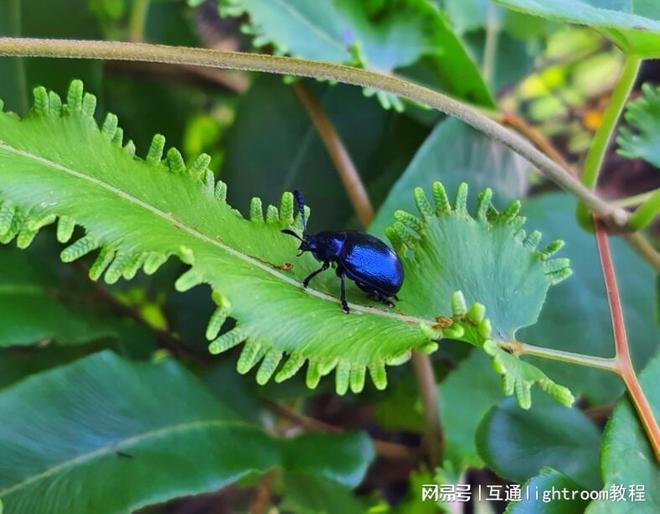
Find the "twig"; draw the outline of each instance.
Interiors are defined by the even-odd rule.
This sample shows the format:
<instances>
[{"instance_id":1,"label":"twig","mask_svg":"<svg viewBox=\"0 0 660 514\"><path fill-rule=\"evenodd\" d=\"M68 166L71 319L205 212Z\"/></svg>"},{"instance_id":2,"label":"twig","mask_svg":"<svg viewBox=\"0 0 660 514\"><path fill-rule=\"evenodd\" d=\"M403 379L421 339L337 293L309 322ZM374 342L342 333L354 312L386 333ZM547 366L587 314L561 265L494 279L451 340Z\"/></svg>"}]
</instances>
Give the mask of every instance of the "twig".
<instances>
[{"instance_id":1,"label":"twig","mask_svg":"<svg viewBox=\"0 0 660 514\"><path fill-rule=\"evenodd\" d=\"M624 233L623 237L638 254L644 259L656 270L660 270L660 254L644 236L642 233L636 232L638 233Z\"/></svg>"},{"instance_id":2,"label":"twig","mask_svg":"<svg viewBox=\"0 0 660 514\"><path fill-rule=\"evenodd\" d=\"M632 230L637 231L644 228L654 221L656 217L660 212L660 190L656 190L656 191L643 201L643 202L633 213L629 218L628 225Z\"/></svg>"},{"instance_id":3,"label":"twig","mask_svg":"<svg viewBox=\"0 0 660 514\"><path fill-rule=\"evenodd\" d=\"M374 210L358 172L341 138L316 97L302 82L298 81L291 86L307 112L335 166L353 207L362 225L367 228L374 216Z\"/></svg>"},{"instance_id":4,"label":"twig","mask_svg":"<svg viewBox=\"0 0 660 514\"><path fill-rule=\"evenodd\" d=\"M144 36L146 21L151 0L135 0L130 14L129 25L129 39L133 42L140 42L144 41Z\"/></svg>"},{"instance_id":5,"label":"twig","mask_svg":"<svg viewBox=\"0 0 660 514\"><path fill-rule=\"evenodd\" d=\"M654 452L656 460L660 461L660 431L652 409L639 382L631 360L625 324L615 271L610 250L607 233L599 220L594 218L597 244L604 276L608 300L612 319L616 356L616 369L627 387L629 395L636 410Z\"/></svg>"},{"instance_id":6,"label":"twig","mask_svg":"<svg viewBox=\"0 0 660 514\"><path fill-rule=\"evenodd\" d=\"M635 195L627 197L614 200L611 203L619 207L626 208L638 206L644 202L654 194L660 191L660 189L656 189L654 190L645 192Z\"/></svg>"},{"instance_id":7,"label":"twig","mask_svg":"<svg viewBox=\"0 0 660 514\"><path fill-rule=\"evenodd\" d=\"M576 170L551 143L541 131L530 125L527 121L513 113L503 113L501 116L501 122L505 125L512 127L519 132L529 140L540 150L568 171L574 176L578 175Z\"/></svg>"},{"instance_id":8,"label":"twig","mask_svg":"<svg viewBox=\"0 0 660 514\"><path fill-rule=\"evenodd\" d=\"M627 212L609 204L573 177L557 163L534 147L529 141L492 120L478 109L425 87L394 76L342 65L261 54L222 51L194 48L105 41L57 40L28 38L0 38L0 55L64 58L80 58L156 62L217 68L247 70L319 78L381 90L427 105L458 118L524 157L541 172L560 186L575 195L591 210L607 222L619 227L625 227L628 216Z\"/></svg>"},{"instance_id":9,"label":"twig","mask_svg":"<svg viewBox=\"0 0 660 514\"><path fill-rule=\"evenodd\" d=\"M523 355L533 356L577 365L611 371L616 373L616 364L615 359L587 355L541 347L517 341L512 342L497 342L500 347L518 356Z\"/></svg>"},{"instance_id":10,"label":"twig","mask_svg":"<svg viewBox=\"0 0 660 514\"><path fill-rule=\"evenodd\" d=\"M337 434L344 432L344 429L315 419L293 411L280 404L266 400L263 405L270 411L279 416L290 420L308 430L312 432ZM419 455L415 448L400 444L376 439L372 439L375 451L381 457L393 460L417 460Z\"/></svg>"},{"instance_id":11,"label":"twig","mask_svg":"<svg viewBox=\"0 0 660 514\"><path fill-rule=\"evenodd\" d=\"M254 498L248 509L249 514L267 514L270 503L272 492L273 483L276 475L276 470L273 469L268 471L262 476L257 488Z\"/></svg>"},{"instance_id":12,"label":"twig","mask_svg":"<svg viewBox=\"0 0 660 514\"><path fill-rule=\"evenodd\" d=\"M421 397L425 423L424 441L431 465L435 467L441 460L444 439L440 420L438 403L437 386L431 361L429 355L417 351L413 351L412 356L418 387Z\"/></svg>"}]
</instances>

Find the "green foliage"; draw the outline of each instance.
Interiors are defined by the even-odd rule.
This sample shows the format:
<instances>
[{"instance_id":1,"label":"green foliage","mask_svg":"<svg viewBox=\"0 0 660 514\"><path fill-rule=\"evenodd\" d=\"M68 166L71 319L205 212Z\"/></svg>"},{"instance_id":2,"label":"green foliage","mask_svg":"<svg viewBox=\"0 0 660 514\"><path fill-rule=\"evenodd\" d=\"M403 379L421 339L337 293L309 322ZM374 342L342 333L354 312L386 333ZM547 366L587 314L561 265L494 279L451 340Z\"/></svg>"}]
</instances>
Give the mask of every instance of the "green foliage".
<instances>
[{"instance_id":1,"label":"green foliage","mask_svg":"<svg viewBox=\"0 0 660 514\"><path fill-rule=\"evenodd\" d=\"M429 136L419 148L403 173L392 187L370 227L370 231L377 234L382 234L391 221L397 209L414 209L414 198L409 194L417 185L441 181L448 190L455 190L461 182L466 182L472 190L492 189L494 202L507 203L525 195L527 188L527 169L529 164L512 151L492 141L482 134L456 119L450 118L439 122ZM470 209L476 207L477 199L473 197L468 200ZM488 162L488 166L484 168L484 162Z\"/></svg>"},{"instance_id":2,"label":"green foliage","mask_svg":"<svg viewBox=\"0 0 660 514\"><path fill-rule=\"evenodd\" d=\"M615 43L626 53L635 54L650 58L660 56L660 5L656 2L626 2L602 0L548 0L541 2L534 0L493 0L498 4L511 9L555 21L589 26L601 32Z\"/></svg>"},{"instance_id":3,"label":"green foliage","mask_svg":"<svg viewBox=\"0 0 660 514\"><path fill-rule=\"evenodd\" d=\"M642 85L643 96L627 104L625 114L625 118L630 127L621 127L617 141L619 146L616 152L625 157L631 159L642 158L656 167L660 168L660 87L655 88L649 84Z\"/></svg>"},{"instance_id":4,"label":"green foliage","mask_svg":"<svg viewBox=\"0 0 660 514\"><path fill-rule=\"evenodd\" d=\"M40 227L59 218L58 240L69 241L74 223L84 226L88 234L62 251L62 259L69 262L95 250L100 250L89 277L111 283L133 278L141 267L150 275L173 254L191 267L174 284L182 292L204 282L212 285L217 308L207 329L211 353L217 354L245 342L236 369L245 374L260 363L256 379L262 385L276 373L285 353L290 355L275 377L279 381L292 377L308 360L307 385L315 388L321 377L336 369L336 390L341 394L363 390L367 368L377 388L386 387L385 364L399 364L408 359L413 348L431 352L438 346L431 342L446 336L481 346L486 339L511 339L519 328L535 322L549 287L570 275L567 259L550 259L561 245L554 242L539 252L540 232L525 233L517 202L499 214L492 204L489 189L480 195L475 219L467 211L467 185L460 186L453 208L441 184L433 185L434 206L419 188L414 194L421 219L402 211L396 214L397 222L386 232L402 259L407 278L400 292L399 313L371 306L352 305L355 312L348 317L337 307L336 279L327 274L314 282L319 289L302 290L300 280L319 265L310 255L295 259L296 243L279 230L294 223L292 194L284 194L279 208L270 205L264 218L262 203L256 197L251 203L248 221L226 203L226 186L207 169L208 156L202 155L187 167L178 151L170 148L163 160L165 138L155 135L145 161L136 158L133 142L123 143L123 133L115 116L108 114L100 130L92 117L96 100L73 81L64 106L57 95L42 88L35 89L35 107L24 121L11 114L0 114L0 189L4 197L0 212L0 235L6 243L16 237L19 247L27 247ZM228 316L237 320L233 328L221 333ZM349 299L365 298L352 287ZM491 312L487 320L482 302Z\"/></svg>"},{"instance_id":5,"label":"green foliage","mask_svg":"<svg viewBox=\"0 0 660 514\"><path fill-rule=\"evenodd\" d=\"M626 502L594 501L587 510L588 514L620 514L625 513L646 514L656 513L660 508L660 469L646 435L628 398L622 398L617 404L613 414L606 427L601 454L601 471L605 489L618 485L626 486L628 492L633 484L640 486L645 490L645 500L632 502L628 495ZM656 355L649 363L640 375L640 382L648 400L656 420L660 418L660 355Z\"/></svg>"},{"instance_id":6,"label":"green foliage","mask_svg":"<svg viewBox=\"0 0 660 514\"><path fill-rule=\"evenodd\" d=\"M598 477L598 453L601 440L601 434L593 423L578 409L561 407L544 399L538 399L528 413L518 409L513 401L507 399L492 409L482 422L478 430L477 444L480 455L490 468L502 477L519 482L523 482L537 474L543 466L550 466L567 475L585 488L596 489L601 483Z\"/></svg>"},{"instance_id":7,"label":"green foliage","mask_svg":"<svg viewBox=\"0 0 660 514\"><path fill-rule=\"evenodd\" d=\"M33 253L27 255L17 249L7 248L0 248L0 347L12 345L26 345L36 343L46 344L53 340L60 345L79 344L103 338L116 338L118 333L111 323L103 319L100 312L95 312L79 300L78 296L71 293L71 280L63 276L60 267L53 266L52 262Z\"/></svg>"},{"instance_id":8,"label":"green foliage","mask_svg":"<svg viewBox=\"0 0 660 514\"><path fill-rule=\"evenodd\" d=\"M274 467L329 478L351 488L360 482L373 455L370 441L363 434L309 435L287 440L277 440L265 434L259 426L243 420L230 408L210 395L195 378L172 361L150 364L129 363L108 351L36 376L0 393L0 448L4 465L0 467L0 496L12 513L105 513L124 512L174 497L214 490L254 473L262 473Z\"/></svg>"},{"instance_id":9,"label":"green foliage","mask_svg":"<svg viewBox=\"0 0 660 514\"><path fill-rule=\"evenodd\" d=\"M226 16L249 15L250 22L243 25L243 31L254 37L253 42L257 47L272 45L277 53L314 60L355 65L384 73L398 72L428 82L431 86L441 88L454 96L487 106L493 106L493 100L475 65L442 15L431 3L424 0L387 0L379 3L355 2L351 0L339 0L331 3L300 0L278 0L270 3L257 0L220 0L220 12ZM367 90L367 94L376 94L385 107L403 108L400 99L385 93Z\"/></svg>"},{"instance_id":10,"label":"green foliage","mask_svg":"<svg viewBox=\"0 0 660 514\"><path fill-rule=\"evenodd\" d=\"M565 251L575 272L571 279L550 290L538 323L520 331L519 340L546 347L605 357L613 356L613 340L611 322L602 271L596 264L599 258L593 235L585 232L578 226L573 215L575 202L568 194L544 194L527 201L523 209L530 222L551 237L561 235L566 241ZM645 262L619 238L611 238L611 246L614 258L626 320L626 326L634 362L642 367L658 349L659 341L654 308L654 288L655 274ZM612 401L623 391L623 385L616 377L605 371L586 367L580 368L553 361L530 358L530 362L540 367L556 380L568 386L577 395L584 395L592 404L601 405Z\"/></svg>"},{"instance_id":11,"label":"green foliage","mask_svg":"<svg viewBox=\"0 0 660 514\"><path fill-rule=\"evenodd\" d=\"M583 490L576 482L564 474L549 467L543 467L539 474L533 477L522 486L521 500L510 502L504 514L584 514L588 502L580 499L579 492ZM543 498L544 494L550 495L553 489L559 491L568 490L571 496L574 490L578 493L576 499L567 501L558 499L551 499L547 501ZM529 492L530 497L526 498L526 492ZM538 492L539 499L535 498Z\"/></svg>"}]
</instances>

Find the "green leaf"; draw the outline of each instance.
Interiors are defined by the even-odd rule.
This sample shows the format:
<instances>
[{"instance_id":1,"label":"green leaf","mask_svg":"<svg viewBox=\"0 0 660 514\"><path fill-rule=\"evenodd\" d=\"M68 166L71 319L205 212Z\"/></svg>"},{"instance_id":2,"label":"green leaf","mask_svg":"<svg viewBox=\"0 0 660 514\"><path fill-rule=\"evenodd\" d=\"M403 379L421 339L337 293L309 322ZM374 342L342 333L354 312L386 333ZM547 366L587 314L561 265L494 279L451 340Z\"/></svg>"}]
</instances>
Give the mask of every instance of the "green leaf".
<instances>
[{"instance_id":1,"label":"green leaf","mask_svg":"<svg viewBox=\"0 0 660 514\"><path fill-rule=\"evenodd\" d=\"M630 2L626 0L546 0L542 2L538 0L493 0L498 4L513 10L560 22L584 25L594 28L609 38L625 52L651 58L660 56L660 4L651 1L639 2Z\"/></svg>"},{"instance_id":2,"label":"green leaf","mask_svg":"<svg viewBox=\"0 0 660 514\"><path fill-rule=\"evenodd\" d=\"M564 473L585 488L598 488L600 484L598 476L598 453L601 440L601 435L593 423L578 409L559 406L546 399L538 399L528 413L518 409L512 400L508 399L492 409L480 425L477 436L477 445L480 454L489 467L502 477L521 483L535 475L545 466L550 466Z\"/></svg>"},{"instance_id":3,"label":"green leaf","mask_svg":"<svg viewBox=\"0 0 660 514\"><path fill-rule=\"evenodd\" d=\"M390 223L397 209L414 209L414 199L409 192L420 184L425 184L435 181L442 181L448 191L456 190L461 182L466 182L472 190L481 190L489 186L493 191L494 202L506 203L525 195L527 188L527 171L529 164L508 148L493 142L486 136L458 120L451 118L439 123L417 152L405 171L391 189L386 199L380 208L370 228L371 233L382 234ZM476 198L470 198L470 209L476 206Z\"/></svg>"},{"instance_id":4,"label":"green leaf","mask_svg":"<svg viewBox=\"0 0 660 514\"><path fill-rule=\"evenodd\" d=\"M470 467L479 468L484 464L477 450L475 439L477 429L481 421L491 408L503 398L500 382L497 375L486 371L489 365L488 358L483 352L473 351L469 357L460 363L457 369L451 372L447 379L438 385L439 408L445 437L445 458L451 461L457 469L462 470ZM469 404L469 408L459 407Z\"/></svg>"},{"instance_id":5,"label":"green leaf","mask_svg":"<svg viewBox=\"0 0 660 514\"><path fill-rule=\"evenodd\" d=\"M131 363L108 352L94 355L70 365L34 376L0 393L0 451L3 457L0 467L0 496L11 513L105 513L124 512L179 496L213 491L253 473L262 473L274 467L326 477L352 488L360 481L373 454L368 438L362 434L309 435L289 440L276 440L267 435L256 425L244 421L222 402L212 397L193 376L170 360L157 364Z\"/></svg>"},{"instance_id":6,"label":"green leaf","mask_svg":"<svg viewBox=\"0 0 660 514\"><path fill-rule=\"evenodd\" d=\"M72 291L73 281L62 274L62 266L54 266L52 262L42 257L36 251L27 253L11 248L0 248L0 346L26 345L39 342L45 344L53 340L60 345L74 345L104 338L115 338L119 335L113 327L111 319L104 319L99 312L92 309L82 296Z\"/></svg>"},{"instance_id":7,"label":"green leaf","mask_svg":"<svg viewBox=\"0 0 660 514\"><path fill-rule=\"evenodd\" d=\"M618 502L602 500L594 501L586 511L590 514L621 514L625 513L644 514L657 513L660 509L660 469L646 435L628 398L622 398L617 404L613 414L606 427L601 454L601 467L604 489L610 491L621 486L626 488L625 493L626 501ZM648 400L656 420L660 418L660 354L657 354L640 374L641 385ZM636 498L633 491L639 492L639 488L643 490L644 500ZM637 490L631 490L631 486L637 486Z\"/></svg>"},{"instance_id":8,"label":"green leaf","mask_svg":"<svg viewBox=\"0 0 660 514\"><path fill-rule=\"evenodd\" d=\"M530 221L550 237L561 235L566 241L565 251L575 271L574 276L550 291L537 325L521 330L517 339L531 344L608 358L614 354L614 347L609 309L599 258L593 235L586 233L579 227L572 213L576 202L567 194L545 194L527 201L524 210ZM655 322L654 295L655 272L619 238L610 239L624 310L624 314L634 362L642 367L658 348L659 340ZM612 374L605 371L586 367L581 368L537 358L529 358L529 362L534 363L556 380L568 386L576 394L583 394L596 405L605 404L615 399L623 389L621 382Z\"/></svg>"},{"instance_id":9,"label":"green leaf","mask_svg":"<svg viewBox=\"0 0 660 514\"><path fill-rule=\"evenodd\" d=\"M348 488L335 481L310 474L295 473L291 472L284 475L284 488L283 499L278 508L284 512L291 512L297 514L365 514L365 505L356 498Z\"/></svg>"},{"instance_id":10,"label":"green leaf","mask_svg":"<svg viewBox=\"0 0 660 514\"><path fill-rule=\"evenodd\" d=\"M625 118L629 127L622 126L619 131L617 153L629 159L644 159L655 167L660 168L660 87L654 87L648 83L642 86L643 96L627 104L625 112Z\"/></svg>"},{"instance_id":11,"label":"green leaf","mask_svg":"<svg viewBox=\"0 0 660 514\"><path fill-rule=\"evenodd\" d=\"M262 75L257 77L238 105L235 120L227 139L227 153L221 172L222 179L232 185L229 192L230 201L235 205L247 206L253 196L260 196L264 203L277 203L282 190L298 189L304 192L306 202L314 207L314 215L310 222L310 230L345 227L351 216L352 209L344 187L338 175L337 170L308 115L292 88L283 83L280 77ZM331 86L305 80L302 85L314 95L335 127L358 170L372 201L378 205L425 137L428 130L404 115L391 111L385 111L364 96L358 88L342 85ZM406 191L407 199L411 197L410 188Z\"/></svg>"},{"instance_id":12,"label":"green leaf","mask_svg":"<svg viewBox=\"0 0 660 514\"><path fill-rule=\"evenodd\" d=\"M338 306L336 277L329 272L318 277L306 291L300 281L320 264L309 254L296 258L297 242L280 230L301 223L293 217L293 195L284 193L279 209L269 206L264 220L260 199L251 202L251 220L246 220L225 202L226 185L215 181L203 155L187 167L178 151L170 149L163 161L165 140L156 135L144 161L135 157L132 143L123 144L123 134L114 116L109 114L100 131L92 117L95 98L83 92L81 82L73 81L64 107L42 87L35 90L35 109L24 121L11 114L0 114L0 237L3 241L22 240L36 220L53 215L76 221L88 234L61 252L67 262L99 249L89 274L94 280L103 277L108 283L133 278L140 268L151 274L171 255L176 255L191 268L176 281L175 288L181 292L203 283L211 284L216 308L207 331L211 353L218 354L246 341L236 368L246 374L258 364L257 381L262 385L275 375L278 381L292 377L308 360L307 383L311 387L336 368L336 390L343 395L349 387L356 393L363 389L367 369L377 388L386 387L385 365L405 363L414 348L432 352L437 346L433 341L445 337L481 345L486 339L512 339L517 329L535 322L549 287L571 275L566 259L550 259L559 246L555 242L539 252L540 232L525 233L516 202L499 214L492 205L488 189L480 197L475 218L467 212L467 186L461 186L452 208L440 183L433 184L434 204L429 203L421 189L414 192L422 220L407 213L397 213L397 222L387 232L401 256L406 276L396 311L365 303L365 295L352 285L349 292L353 313L347 317ZM228 331L221 330L229 316L237 321ZM492 311L489 322L483 305Z\"/></svg>"},{"instance_id":13,"label":"green leaf","mask_svg":"<svg viewBox=\"0 0 660 514\"><path fill-rule=\"evenodd\" d=\"M476 103L491 107L495 104L474 63L437 8L425 0L387 0L376 6L350 0L338 0L331 3L300 0L278 0L271 2L256 0L221 0L221 13L227 16L240 16L247 14L251 20L243 26L243 31L253 36L256 47L272 44L276 52L313 60L356 65L368 69L385 73L397 72L414 76L419 71L411 67L416 64L422 68L430 86L440 88L454 96ZM390 95L377 93L384 106L400 107L400 101Z\"/></svg>"},{"instance_id":14,"label":"green leaf","mask_svg":"<svg viewBox=\"0 0 660 514\"><path fill-rule=\"evenodd\" d=\"M508 504L504 514L583 514L588 503L589 502L580 498L580 493L584 490L573 479L558 471L548 467L543 467L539 474L533 477L524 484L521 489L521 501L513 501ZM553 489L561 494L565 489L570 496L568 500L552 498Z\"/></svg>"}]
</instances>

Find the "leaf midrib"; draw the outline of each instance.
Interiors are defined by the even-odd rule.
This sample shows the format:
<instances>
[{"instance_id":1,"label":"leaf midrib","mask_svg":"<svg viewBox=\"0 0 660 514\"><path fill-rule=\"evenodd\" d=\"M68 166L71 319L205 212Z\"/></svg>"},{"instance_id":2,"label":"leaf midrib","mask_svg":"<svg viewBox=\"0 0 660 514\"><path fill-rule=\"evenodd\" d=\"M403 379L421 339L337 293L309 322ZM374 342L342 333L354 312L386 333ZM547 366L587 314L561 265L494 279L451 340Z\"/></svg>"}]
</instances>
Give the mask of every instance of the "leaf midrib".
<instances>
[{"instance_id":1,"label":"leaf midrib","mask_svg":"<svg viewBox=\"0 0 660 514\"><path fill-rule=\"evenodd\" d=\"M197 420L195 421L171 425L122 439L67 460L63 461L0 491L0 498L4 497L31 484L52 476L63 470L77 465L81 465L87 462L135 445L152 438L157 438L177 433L195 430L201 428L223 428L227 427L248 428L257 428L242 421Z\"/></svg>"},{"instance_id":2,"label":"leaf midrib","mask_svg":"<svg viewBox=\"0 0 660 514\"><path fill-rule=\"evenodd\" d=\"M179 229L200 240L223 250L233 256L270 274L292 286L302 290L307 294L323 300L339 304L339 299L315 289L302 287L302 283L281 273L274 268L258 260L206 235L194 228L183 223L170 214L165 212L150 204L104 181L27 151L11 146L4 141L0 140L0 150L4 150L20 157L37 162L41 164L95 185L116 195L121 199L140 207L168 222ZM422 323L433 324L434 321L412 316L404 315L358 304L349 303L351 310L400 320L409 323Z\"/></svg>"}]
</instances>

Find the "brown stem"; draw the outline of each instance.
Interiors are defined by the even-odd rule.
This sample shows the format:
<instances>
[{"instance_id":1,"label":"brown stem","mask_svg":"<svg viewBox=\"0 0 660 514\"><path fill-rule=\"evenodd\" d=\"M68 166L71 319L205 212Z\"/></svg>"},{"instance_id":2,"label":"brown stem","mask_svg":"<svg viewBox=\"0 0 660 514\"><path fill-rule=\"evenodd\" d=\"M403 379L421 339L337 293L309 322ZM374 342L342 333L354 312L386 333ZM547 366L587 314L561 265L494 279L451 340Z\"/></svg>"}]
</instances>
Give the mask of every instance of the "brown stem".
<instances>
[{"instance_id":1,"label":"brown stem","mask_svg":"<svg viewBox=\"0 0 660 514\"><path fill-rule=\"evenodd\" d=\"M636 232L634 233L623 233L624 238L634 250L656 270L660 270L660 254L644 236L641 232Z\"/></svg>"},{"instance_id":2,"label":"brown stem","mask_svg":"<svg viewBox=\"0 0 660 514\"><path fill-rule=\"evenodd\" d=\"M307 112L316 129L338 172L341 180L362 226L367 227L370 223L374 216L374 210L362 181L349 153L331 121L329 119L320 103L313 93L301 82L297 81L291 86Z\"/></svg>"},{"instance_id":3,"label":"brown stem","mask_svg":"<svg viewBox=\"0 0 660 514\"><path fill-rule=\"evenodd\" d=\"M541 151L560 165L574 176L578 175L577 171L550 142L543 133L528 123L527 121L513 113L503 113L501 116L501 123L514 129L525 137L530 141Z\"/></svg>"},{"instance_id":4,"label":"brown stem","mask_svg":"<svg viewBox=\"0 0 660 514\"><path fill-rule=\"evenodd\" d=\"M276 470L268 470L262 477L256 490L255 496L248 510L249 514L266 514L270 505L273 484L276 474Z\"/></svg>"},{"instance_id":5,"label":"brown stem","mask_svg":"<svg viewBox=\"0 0 660 514\"><path fill-rule=\"evenodd\" d=\"M594 217L597 244L604 276L607 294L612 320L616 354L616 370L624 382L639 418L642 424L657 460L660 461L660 431L652 409L639 382L631 360L625 324L615 271L612 259L607 233L600 221Z\"/></svg>"},{"instance_id":6,"label":"brown stem","mask_svg":"<svg viewBox=\"0 0 660 514\"><path fill-rule=\"evenodd\" d=\"M265 401L264 404L267 409L280 417L288 419L293 422L312 432L337 434L345 431L341 428L293 411L284 406L271 401ZM375 451L381 457L393 460L417 460L419 454L414 448L404 445L376 439L372 439Z\"/></svg>"},{"instance_id":7,"label":"brown stem","mask_svg":"<svg viewBox=\"0 0 660 514\"><path fill-rule=\"evenodd\" d=\"M443 445L443 434L440 420L438 403L437 386L431 361L428 354L413 351L412 358L419 390L421 398L425 422L425 426L424 441L431 465L434 467L441 461L441 456Z\"/></svg>"}]
</instances>

